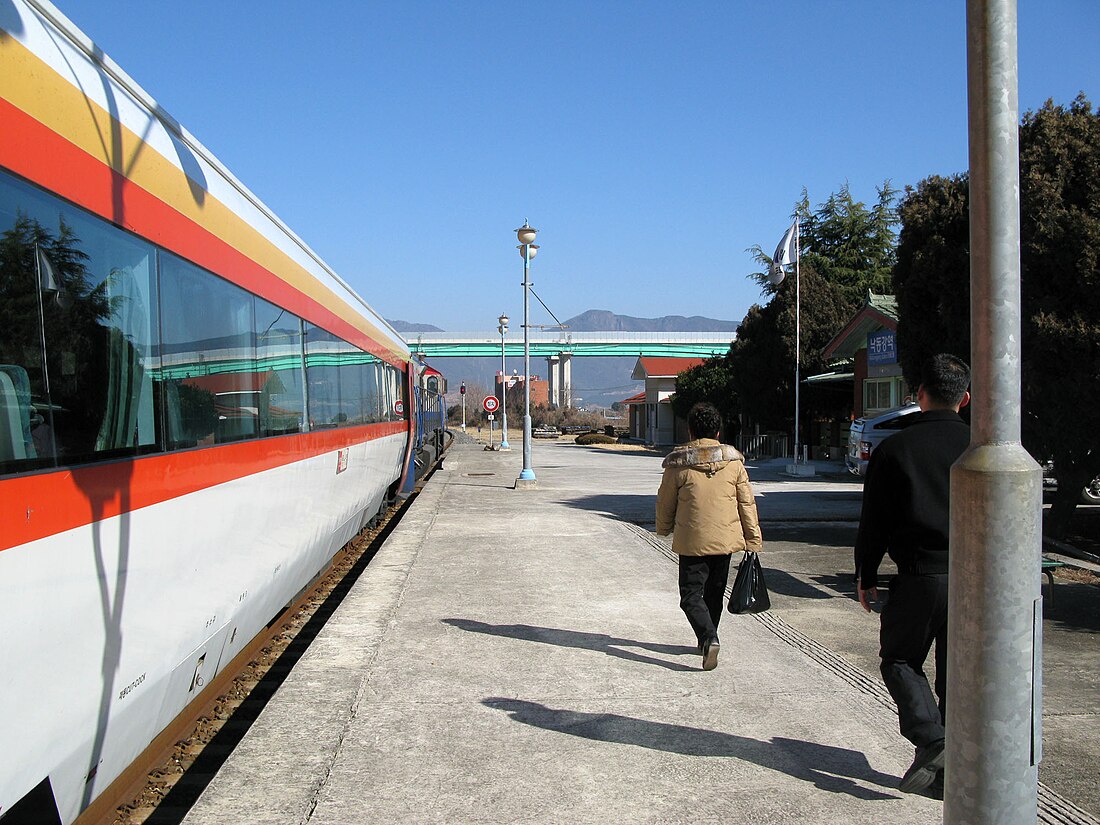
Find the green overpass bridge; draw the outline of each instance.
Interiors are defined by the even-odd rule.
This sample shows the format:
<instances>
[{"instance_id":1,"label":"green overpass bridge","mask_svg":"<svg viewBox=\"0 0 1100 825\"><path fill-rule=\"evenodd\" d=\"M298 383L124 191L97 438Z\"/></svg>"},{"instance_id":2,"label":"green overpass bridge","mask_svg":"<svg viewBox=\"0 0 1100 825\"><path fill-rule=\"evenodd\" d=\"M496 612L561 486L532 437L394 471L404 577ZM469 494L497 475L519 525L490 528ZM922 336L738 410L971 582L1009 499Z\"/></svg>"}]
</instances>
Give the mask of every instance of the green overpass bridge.
<instances>
[{"instance_id":1,"label":"green overpass bridge","mask_svg":"<svg viewBox=\"0 0 1100 825\"><path fill-rule=\"evenodd\" d=\"M530 333L530 355L540 357L549 357L567 354L574 356L629 356L704 357L726 354L735 335L731 332L578 332L537 330ZM428 359L444 357L501 357L501 335L495 332L425 332L403 334L413 354L422 354ZM524 355L522 329L504 336L505 356L515 357Z\"/></svg>"}]
</instances>

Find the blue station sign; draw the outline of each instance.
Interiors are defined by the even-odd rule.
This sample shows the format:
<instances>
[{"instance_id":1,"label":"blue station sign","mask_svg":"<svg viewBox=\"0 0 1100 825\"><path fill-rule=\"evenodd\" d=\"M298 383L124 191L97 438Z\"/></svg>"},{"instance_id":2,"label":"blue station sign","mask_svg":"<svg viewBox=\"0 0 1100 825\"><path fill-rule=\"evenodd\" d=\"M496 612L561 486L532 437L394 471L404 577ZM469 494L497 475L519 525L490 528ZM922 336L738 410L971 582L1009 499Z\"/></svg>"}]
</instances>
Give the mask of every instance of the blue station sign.
<instances>
[{"instance_id":1,"label":"blue station sign","mask_svg":"<svg viewBox=\"0 0 1100 825\"><path fill-rule=\"evenodd\" d=\"M896 332L891 330L881 330L867 335L867 365L885 365L897 363Z\"/></svg>"}]
</instances>

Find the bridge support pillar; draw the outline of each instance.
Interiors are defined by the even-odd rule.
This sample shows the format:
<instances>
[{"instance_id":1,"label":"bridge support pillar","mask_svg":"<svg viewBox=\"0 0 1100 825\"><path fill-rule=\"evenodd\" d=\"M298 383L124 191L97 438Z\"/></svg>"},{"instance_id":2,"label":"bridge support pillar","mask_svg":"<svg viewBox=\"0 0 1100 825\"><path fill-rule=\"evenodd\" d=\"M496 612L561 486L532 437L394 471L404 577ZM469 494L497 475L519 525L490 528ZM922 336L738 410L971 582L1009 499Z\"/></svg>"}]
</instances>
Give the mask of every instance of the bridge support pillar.
<instances>
[{"instance_id":1,"label":"bridge support pillar","mask_svg":"<svg viewBox=\"0 0 1100 825\"><path fill-rule=\"evenodd\" d=\"M571 365L572 353L564 352L560 354L559 368L560 368L559 394L561 398L560 406L567 407L573 407L572 394L571 371Z\"/></svg>"},{"instance_id":2,"label":"bridge support pillar","mask_svg":"<svg viewBox=\"0 0 1100 825\"><path fill-rule=\"evenodd\" d=\"M571 373L571 366L572 352L562 352L557 354L546 357L547 366L548 396L548 402L560 408L572 406Z\"/></svg>"},{"instance_id":3,"label":"bridge support pillar","mask_svg":"<svg viewBox=\"0 0 1100 825\"><path fill-rule=\"evenodd\" d=\"M561 406L560 395L559 355L551 355L546 357L547 367L547 381L548 403L557 406Z\"/></svg>"}]
</instances>

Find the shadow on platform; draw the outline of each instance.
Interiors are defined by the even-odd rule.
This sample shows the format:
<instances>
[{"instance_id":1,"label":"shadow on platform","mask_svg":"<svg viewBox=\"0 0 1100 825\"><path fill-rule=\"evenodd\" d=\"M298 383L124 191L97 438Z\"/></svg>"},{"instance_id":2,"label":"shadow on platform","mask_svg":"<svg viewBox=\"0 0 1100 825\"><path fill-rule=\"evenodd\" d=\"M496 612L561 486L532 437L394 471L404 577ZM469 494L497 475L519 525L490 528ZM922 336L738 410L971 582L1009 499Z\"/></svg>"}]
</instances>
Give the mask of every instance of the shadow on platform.
<instances>
[{"instance_id":1,"label":"shadow on platform","mask_svg":"<svg viewBox=\"0 0 1100 825\"><path fill-rule=\"evenodd\" d=\"M618 638L608 634L540 627L522 624L497 625L461 618L446 618L442 622L465 631L519 639L558 646L602 652L610 656L662 667L676 671L695 671L699 668L640 654L623 648L639 648L650 652L669 656L698 655L695 646L661 644Z\"/></svg>"},{"instance_id":2,"label":"shadow on platform","mask_svg":"<svg viewBox=\"0 0 1100 825\"><path fill-rule=\"evenodd\" d=\"M625 744L689 756L738 758L810 783L822 790L868 800L897 799L897 795L885 793L857 784L857 780L893 790L899 779L871 768L864 754L852 750L816 743L778 737L765 741L723 732L650 721L611 713L589 713L551 708L535 702L497 697L483 699L484 705L507 713L513 720L535 727L596 741Z\"/></svg>"}]
</instances>

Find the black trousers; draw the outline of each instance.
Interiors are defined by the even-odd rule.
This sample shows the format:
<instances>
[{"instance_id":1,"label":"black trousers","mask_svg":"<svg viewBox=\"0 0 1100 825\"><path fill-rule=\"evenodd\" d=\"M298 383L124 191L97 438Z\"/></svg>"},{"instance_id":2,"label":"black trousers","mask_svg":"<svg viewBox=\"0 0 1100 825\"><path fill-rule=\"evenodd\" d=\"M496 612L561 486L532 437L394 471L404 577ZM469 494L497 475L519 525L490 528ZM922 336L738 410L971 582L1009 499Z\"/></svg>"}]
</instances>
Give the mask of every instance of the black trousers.
<instances>
[{"instance_id":1,"label":"black trousers","mask_svg":"<svg viewBox=\"0 0 1100 825\"><path fill-rule=\"evenodd\" d=\"M881 613L880 643L881 671L884 682L898 708L900 733L918 747L923 747L944 737L947 670L947 574L895 575L890 584L889 597ZM936 674L934 696L923 667L934 642Z\"/></svg>"},{"instance_id":2,"label":"black trousers","mask_svg":"<svg viewBox=\"0 0 1100 825\"><path fill-rule=\"evenodd\" d=\"M713 637L717 637L717 631L724 607L724 595L729 573L731 554L703 556L679 556L679 580L680 604L700 644Z\"/></svg>"}]
</instances>

